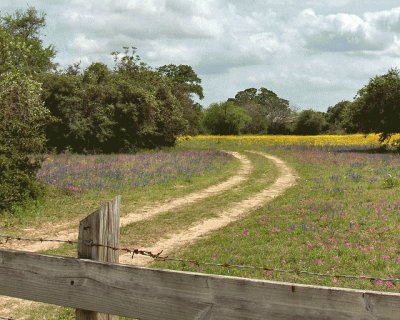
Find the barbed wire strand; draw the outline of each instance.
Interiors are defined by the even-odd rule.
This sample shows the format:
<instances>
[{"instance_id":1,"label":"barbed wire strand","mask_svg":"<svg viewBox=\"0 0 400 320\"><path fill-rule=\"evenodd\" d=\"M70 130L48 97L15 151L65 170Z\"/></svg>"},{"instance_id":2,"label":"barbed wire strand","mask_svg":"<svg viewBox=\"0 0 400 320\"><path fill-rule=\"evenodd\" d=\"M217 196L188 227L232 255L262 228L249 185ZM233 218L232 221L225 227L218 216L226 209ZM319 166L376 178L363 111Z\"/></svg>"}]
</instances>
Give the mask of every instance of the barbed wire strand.
<instances>
[{"instance_id":1,"label":"barbed wire strand","mask_svg":"<svg viewBox=\"0 0 400 320\"><path fill-rule=\"evenodd\" d=\"M17 236L12 236L1 234L0 233L0 238L1 238L5 239L6 243L10 241L11 240L21 241L34 242L52 242L59 243L74 244L78 244L78 241L66 240L53 239L35 238L29 238Z\"/></svg>"},{"instance_id":2,"label":"barbed wire strand","mask_svg":"<svg viewBox=\"0 0 400 320\"><path fill-rule=\"evenodd\" d=\"M166 261L183 263L195 266L205 266L226 268L260 270L268 272L287 273L301 275L305 275L338 279L339 278L361 280L378 281L396 283L400 283L400 278L394 278L359 275L330 274L294 269L285 269L263 266L259 266L243 265L227 263L215 263L196 260L177 258L176 257L162 256L162 251L155 253L141 249L124 247L117 247L95 243L92 241L87 241L85 244L89 246L93 246L107 248L115 251L126 252L132 255L133 259L135 255L139 255L148 257L158 261ZM34 242L54 242L70 244L77 244L78 241L52 239L36 238L16 237L0 234L0 238L5 238L7 242L11 240Z\"/></svg>"}]
</instances>

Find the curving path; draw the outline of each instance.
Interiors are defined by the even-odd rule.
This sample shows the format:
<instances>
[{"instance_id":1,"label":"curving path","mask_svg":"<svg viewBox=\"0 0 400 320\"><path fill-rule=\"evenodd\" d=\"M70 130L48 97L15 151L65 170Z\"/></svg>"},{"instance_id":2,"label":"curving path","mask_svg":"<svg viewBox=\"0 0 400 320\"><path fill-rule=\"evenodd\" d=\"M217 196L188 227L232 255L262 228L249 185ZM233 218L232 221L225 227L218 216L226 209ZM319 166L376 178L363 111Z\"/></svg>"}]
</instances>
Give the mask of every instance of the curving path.
<instances>
[{"instance_id":1,"label":"curving path","mask_svg":"<svg viewBox=\"0 0 400 320\"><path fill-rule=\"evenodd\" d=\"M151 247L144 249L154 252L159 252L163 250L163 254L167 254L181 247L183 247L212 232L225 226L230 223L243 217L270 201L277 196L282 195L285 191L296 183L297 177L295 171L288 166L284 161L277 157L260 152L248 151L260 155L272 161L277 167L279 171L279 176L273 184L248 198L232 204L218 215L218 217L208 219L201 222L182 232L161 240ZM120 256L120 263L140 265L146 265L154 260L144 256L136 256L132 259L131 254L124 254Z\"/></svg>"},{"instance_id":2,"label":"curving path","mask_svg":"<svg viewBox=\"0 0 400 320\"><path fill-rule=\"evenodd\" d=\"M297 176L293 169L287 166L285 162L277 157L260 152L248 151L260 155L273 162L277 167L279 171L279 176L274 183L263 190L254 194L248 198L234 203L220 213L218 217L208 219L194 225L187 230L169 237L161 240L150 248L145 248L156 253L162 250L166 254L180 247L186 246L202 237L235 221L245 216L277 196L282 195L285 191L296 183ZM192 204L217 194L227 191L240 184L245 182L253 167L251 163L246 156L237 152L228 152L241 161L242 165L238 173L227 180L223 182L189 194L183 197L174 199L166 202L143 208L136 212L128 214L121 218L121 224L126 225L135 222L151 218L158 214L166 212ZM34 305L34 302L5 297L0 297L0 310L8 315L20 308L28 308ZM5 247L16 249L22 249L26 251L36 251L52 249L59 245L56 243L41 243L29 245L25 245L15 242ZM120 263L140 265L146 265L154 260L145 257L137 256L133 259L128 255L120 255ZM56 233L54 236L47 233L45 237L50 237L62 240L76 239L78 235L76 232L65 232Z\"/></svg>"},{"instance_id":3,"label":"curving path","mask_svg":"<svg viewBox=\"0 0 400 320\"><path fill-rule=\"evenodd\" d=\"M241 162L241 166L238 172L233 176L221 183L207 187L205 189L193 192L185 196L166 201L142 208L133 213L130 213L120 218L121 226L124 226L139 221L145 220L160 214L192 204L212 196L226 191L244 182L252 170L253 167L249 159L244 155L237 152L223 151L230 154ZM15 241L11 241L1 245L1 247L10 249L21 250L32 252L43 251L56 248L61 245L58 243L41 242L29 244ZM54 234L50 234L48 229L41 230L36 230L34 238L49 238L61 240L73 240L78 238L78 232L68 230L58 232ZM56 226L52 225L50 229L60 229L60 226ZM75 229L79 229L77 224Z\"/></svg>"},{"instance_id":4,"label":"curving path","mask_svg":"<svg viewBox=\"0 0 400 320\"><path fill-rule=\"evenodd\" d=\"M142 208L136 212L127 214L120 219L122 226L135 222L147 219L157 215L171 210L180 208L226 191L246 181L248 176L252 172L253 167L249 159L244 155L237 152L224 151L230 154L241 162L241 167L237 173L223 182L189 194L185 196ZM59 247L60 243L36 243L28 244L20 242L9 242L5 244L1 244L1 247L6 248L34 252L52 249ZM0 296L0 310L6 314L10 314L15 310L22 308L28 308L34 304L34 302L13 298ZM61 231L54 234L49 234L48 229L44 228L41 230L35 230L34 237L53 238L61 240L70 240L78 238L78 233L69 231ZM52 229L61 229L64 225L60 225L56 226L51 226Z\"/></svg>"}]
</instances>

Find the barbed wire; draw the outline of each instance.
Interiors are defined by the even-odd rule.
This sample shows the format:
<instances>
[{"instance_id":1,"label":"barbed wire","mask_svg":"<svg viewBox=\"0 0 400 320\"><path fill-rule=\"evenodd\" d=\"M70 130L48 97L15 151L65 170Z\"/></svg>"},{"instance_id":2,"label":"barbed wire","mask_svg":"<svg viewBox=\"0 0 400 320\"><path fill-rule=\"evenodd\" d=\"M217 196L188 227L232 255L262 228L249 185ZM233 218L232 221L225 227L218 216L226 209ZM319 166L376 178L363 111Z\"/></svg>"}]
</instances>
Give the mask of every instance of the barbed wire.
<instances>
[{"instance_id":1,"label":"barbed wire","mask_svg":"<svg viewBox=\"0 0 400 320\"><path fill-rule=\"evenodd\" d=\"M287 273L301 275L305 275L329 278L337 279L341 278L346 279L375 281L390 282L393 284L400 283L400 278L390 277L382 277L358 275L332 274L301 270L299 269L286 269L264 266L241 265L229 263L215 263L197 260L165 256L162 255L163 251L156 253L149 251L136 248L120 247L106 245L95 243L92 241L86 241L85 244L89 246L101 247L116 251L125 252L131 254L132 258L136 255L146 256L157 261L162 261L177 262L195 266L204 266L224 268L245 269L264 271L268 272ZM0 234L0 238L5 238L7 242L11 240L34 242L54 242L70 244L78 244L78 241L51 239L38 238L16 237Z\"/></svg>"},{"instance_id":2,"label":"barbed wire","mask_svg":"<svg viewBox=\"0 0 400 320\"><path fill-rule=\"evenodd\" d=\"M328 274L316 272L292 269L283 269L264 266L260 266L242 265L226 263L215 263L196 260L185 259L160 255L164 252L162 251L155 253L138 249L122 248L99 244L97 244L88 240L87 245L107 248L116 251L121 251L130 253L134 259L134 255L140 255L149 257L159 261L167 261L183 263L199 266L205 266L229 268L242 269L248 269L266 271L282 273L301 274L313 276L334 278L335 279L341 278L362 280L390 282L395 283L400 282L400 278L386 278L360 275L362 276L335 274Z\"/></svg>"},{"instance_id":3,"label":"barbed wire","mask_svg":"<svg viewBox=\"0 0 400 320\"><path fill-rule=\"evenodd\" d=\"M23 241L32 242L52 242L59 243L74 244L78 244L78 241L66 240L53 239L35 238L29 238L17 236L12 236L8 235L0 234L0 238L6 239L5 240L6 243L10 241L11 240Z\"/></svg>"}]
</instances>

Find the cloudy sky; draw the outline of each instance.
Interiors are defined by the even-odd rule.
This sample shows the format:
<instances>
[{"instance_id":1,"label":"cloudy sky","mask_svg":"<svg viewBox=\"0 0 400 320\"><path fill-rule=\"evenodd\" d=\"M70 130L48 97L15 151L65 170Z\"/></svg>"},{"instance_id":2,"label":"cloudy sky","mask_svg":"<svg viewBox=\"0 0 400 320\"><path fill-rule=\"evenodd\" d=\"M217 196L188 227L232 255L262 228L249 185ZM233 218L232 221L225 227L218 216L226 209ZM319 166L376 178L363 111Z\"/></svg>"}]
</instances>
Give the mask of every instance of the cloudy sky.
<instances>
[{"instance_id":1,"label":"cloudy sky","mask_svg":"<svg viewBox=\"0 0 400 320\"><path fill-rule=\"evenodd\" d=\"M282 97L290 100L292 105L302 109L311 107L323 111L340 100L353 98L357 91L375 75L384 73L392 67L400 67L400 0L245 0L90 0L47 0L0 0L1 15L32 5L47 14L46 43L55 45L58 52L57 61L63 67L80 60L84 66L94 61L102 61L112 66L111 51L120 50L124 46L135 46L143 60L154 67L170 63L191 65L202 79L206 97L201 104L206 106L211 102L222 101L235 95L237 91L252 87L267 87Z\"/></svg>"}]
</instances>

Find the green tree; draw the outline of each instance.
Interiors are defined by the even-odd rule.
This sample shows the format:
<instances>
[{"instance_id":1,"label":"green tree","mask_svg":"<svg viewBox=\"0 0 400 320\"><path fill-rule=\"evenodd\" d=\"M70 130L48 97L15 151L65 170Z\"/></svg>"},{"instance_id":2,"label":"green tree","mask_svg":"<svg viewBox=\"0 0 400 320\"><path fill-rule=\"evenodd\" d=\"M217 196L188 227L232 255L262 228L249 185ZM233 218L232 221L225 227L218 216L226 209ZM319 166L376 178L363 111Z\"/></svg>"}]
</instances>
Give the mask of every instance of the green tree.
<instances>
[{"instance_id":1,"label":"green tree","mask_svg":"<svg viewBox=\"0 0 400 320\"><path fill-rule=\"evenodd\" d=\"M47 131L49 139L48 146L60 151L68 149L78 152L107 152L134 151L140 148L153 148L161 146L169 146L175 144L176 136L185 132L187 121L184 116L182 96L188 97L189 93L182 89L177 91L174 82L157 72L141 61L135 50L126 49L123 55L114 52L115 66L111 71L106 65L99 63L94 63L81 72L79 66L71 66L63 72L58 72L46 75L44 82L44 101L51 114L59 120L48 126Z\"/></svg>"},{"instance_id":2,"label":"green tree","mask_svg":"<svg viewBox=\"0 0 400 320\"><path fill-rule=\"evenodd\" d=\"M299 113L295 126L295 133L302 135L317 135L322 133L327 129L327 124L323 113L308 109L309 110L304 110Z\"/></svg>"},{"instance_id":3,"label":"green tree","mask_svg":"<svg viewBox=\"0 0 400 320\"><path fill-rule=\"evenodd\" d=\"M288 133L287 125L290 123L293 112L289 105L289 101L281 98L276 93L266 88L262 87L259 89L253 88L249 88L239 92L236 94L234 99L229 99L245 109L251 118L251 122L245 130L248 133L264 133L281 134Z\"/></svg>"},{"instance_id":4,"label":"green tree","mask_svg":"<svg viewBox=\"0 0 400 320\"><path fill-rule=\"evenodd\" d=\"M14 203L21 201L29 197L36 197L40 192L40 187L36 180L36 172L40 167L42 159L40 153L44 151L45 141L44 127L48 120L48 110L44 108L40 98L41 85L37 82L17 73L7 72L0 75L0 211L11 208Z\"/></svg>"},{"instance_id":5,"label":"green tree","mask_svg":"<svg viewBox=\"0 0 400 320\"><path fill-rule=\"evenodd\" d=\"M252 120L247 114L245 110L234 103L227 101L229 102L211 104L205 111L203 121L204 126L210 133L220 135L235 135L240 134L242 129Z\"/></svg>"},{"instance_id":6,"label":"green tree","mask_svg":"<svg viewBox=\"0 0 400 320\"><path fill-rule=\"evenodd\" d=\"M40 166L42 160L40 154L44 149L45 143L44 126L50 119L48 111L41 102L41 84L35 80L43 73L53 66L52 59L54 52L51 47L44 48L40 36L40 30L45 24L44 16L38 14L35 9L29 8L26 12L18 11L13 15L8 15L0 18L0 211L10 209L12 205L29 197L37 196L40 192L40 187L36 179L36 173Z\"/></svg>"},{"instance_id":7,"label":"green tree","mask_svg":"<svg viewBox=\"0 0 400 320\"><path fill-rule=\"evenodd\" d=\"M45 27L45 15L37 12L36 8L30 7L25 11L17 11L13 14L0 17L0 73L13 70L29 76L34 76L47 71L54 67L53 59L55 55L55 51L53 46L44 47L41 37L41 29Z\"/></svg>"},{"instance_id":8,"label":"green tree","mask_svg":"<svg viewBox=\"0 0 400 320\"><path fill-rule=\"evenodd\" d=\"M329 107L326 113L326 119L329 126L329 133L354 133L357 131L355 126L353 122L353 114L352 116L353 108L353 104L349 101L342 101L331 107Z\"/></svg>"},{"instance_id":9,"label":"green tree","mask_svg":"<svg viewBox=\"0 0 400 320\"><path fill-rule=\"evenodd\" d=\"M157 68L157 72L159 72L162 77L169 80L175 96L180 104L184 119L187 121L187 128L183 134L193 135L197 135L201 130L202 113L203 109L201 105L193 100L196 98L200 99L204 99L203 90L201 84L201 80L191 67L187 65L179 65L169 64Z\"/></svg>"},{"instance_id":10,"label":"green tree","mask_svg":"<svg viewBox=\"0 0 400 320\"><path fill-rule=\"evenodd\" d=\"M353 118L360 131L364 133L380 133L380 142L388 141L393 134L399 132L400 128L400 71L397 69L391 69L385 75L373 77L366 86L359 90L354 103L354 114Z\"/></svg>"},{"instance_id":11,"label":"green tree","mask_svg":"<svg viewBox=\"0 0 400 320\"><path fill-rule=\"evenodd\" d=\"M199 99L204 99L203 89L201 85L201 80L198 76L194 71L192 67L188 65L180 65L168 64L170 65L165 65L158 68L157 67L157 71L162 74L162 75L171 79L176 83L184 87L186 92L191 94L195 94Z\"/></svg>"}]
</instances>

